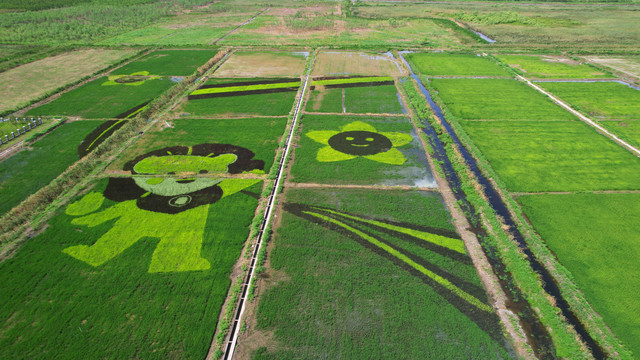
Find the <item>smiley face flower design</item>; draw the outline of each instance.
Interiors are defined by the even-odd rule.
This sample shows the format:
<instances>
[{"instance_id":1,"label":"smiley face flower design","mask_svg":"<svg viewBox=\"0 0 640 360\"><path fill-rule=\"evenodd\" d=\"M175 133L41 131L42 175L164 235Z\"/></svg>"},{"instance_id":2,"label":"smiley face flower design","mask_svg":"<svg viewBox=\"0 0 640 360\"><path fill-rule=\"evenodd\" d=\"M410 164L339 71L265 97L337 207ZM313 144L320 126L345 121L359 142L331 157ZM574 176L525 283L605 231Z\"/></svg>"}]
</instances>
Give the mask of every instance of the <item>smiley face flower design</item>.
<instances>
[{"instance_id":1,"label":"smiley face flower design","mask_svg":"<svg viewBox=\"0 0 640 360\"><path fill-rule=\"evenodd\" d=\"M396 132L379 132L371 125L361 121L355 121L344 126L338 131L326 130L328 131L310 131L305 135L319 143L326 145L318 151L317 160L321 162L331 162L349 160L359 157L362 157L382 163L394 165L403 165L406 161L405 156L396 148L407 144L412 141L412 137L408 134Z\"/></svg>"},{"instance_id":2,"label":"smiley face flower design","mask_svg":"<svg viewBox=\"0 0 640 360\"><path fill-rule=\"evenodd\" d=\"M103 86L118 85L122 85L137 86L141 85L146 81L160 78L160 76L154 75L149 75L149 71L142 71L140 72L136 72L129 75L110 75L107 81L102 84Z\"/></svg>"}]
</instances>

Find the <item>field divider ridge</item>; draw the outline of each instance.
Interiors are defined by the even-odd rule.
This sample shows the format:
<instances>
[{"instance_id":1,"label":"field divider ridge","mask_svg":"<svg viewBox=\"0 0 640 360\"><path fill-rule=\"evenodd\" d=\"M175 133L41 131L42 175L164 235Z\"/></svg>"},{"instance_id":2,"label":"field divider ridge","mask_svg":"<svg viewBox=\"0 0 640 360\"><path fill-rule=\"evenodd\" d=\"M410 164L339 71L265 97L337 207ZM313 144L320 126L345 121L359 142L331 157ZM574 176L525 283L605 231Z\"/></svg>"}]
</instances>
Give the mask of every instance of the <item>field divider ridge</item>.
<instances>
[{"instance_id":1,"label":"field divider ridge","mask_svg":"<svg viewBox=\"0 0 640 360\"><path fill-rule=\"evenodd\" d=\"M557 104L574 115L587 124L596 129L600 133L606 136L635 155L636 156L640 157L640 150L621 139L597 123L573 108L563 101L535 84L528 79L520 75L516 75L518 79L539 92L547 96Z\"/></svg>"},{"instance_id":2,"label":"field divider ridge","mask_svg":"<svg viewBox=\"0 0 640 360\"><path fill-rule=\"evenodd\" d=\"M304 82L300 96L295 107L289 132L285 143L273 186L269 195L265 212L258 234L255 248L251 257L249 269L247 276L242 286L238 307L230 328L230 332L229 339L225 347L223 358L224 360L232 359L238 339L238 330L246 307L248 291L255 275L258 255L263 244L263 238L265 234L269 235L268 231L274 208L282 181L285 174L284 168L286 167L295 133L308 85L314 57L309 62Z\"/></svg>"}]
</instances>

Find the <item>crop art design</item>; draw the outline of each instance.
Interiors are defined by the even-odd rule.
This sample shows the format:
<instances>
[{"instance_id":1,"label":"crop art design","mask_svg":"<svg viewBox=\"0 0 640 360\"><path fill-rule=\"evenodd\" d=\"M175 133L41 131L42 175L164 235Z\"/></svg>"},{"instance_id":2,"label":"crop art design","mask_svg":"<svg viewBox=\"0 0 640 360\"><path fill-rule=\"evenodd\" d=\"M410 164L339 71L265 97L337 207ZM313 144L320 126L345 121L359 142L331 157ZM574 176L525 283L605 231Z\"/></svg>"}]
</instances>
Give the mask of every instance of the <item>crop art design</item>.
<instances>
[{"instance_id":1,"label":"crop art design","mask_svg":"<svg viewBox=\"0 0 640 360\"><path fill-rule=\"evenodd\" d=\"M379 132L372 125L359 121L355 121L344 126L338 131L329 130L313 131L308 132L306 136L317 142L326 146L319 150L316 158L320 162L330 162L350 160L359 157L363 157L375 161L387 164L396 165L403 165L406 161L406 157L396 148L405 145L412 141L411 135L397 132Z\"/></svg>"},{"instance_id":2,"label":"crop art design","mask_svg":"<svg viewBox=\"0 0 640 360\"><path fill-rule=\"evenodd\" d=\"M448 259L449 263L470 264L471 260L467 253L463 242L455 232L410 224L372 218L367 216L338 211L327 208L298 203L286 203L285 210L297 216L329 229L340 233L356 241L363 246L388 259L398 266L408 271L428 284L434 291L464 314L486 332L492 335L499 326L492 307L488 304L484 290L480 287L454 275L446 269L397 245L401 242L409 242Z\"/></svg>"},{"instance_id":3,"label":"crop art design","mask_svg":"<svg viewBox=\"0 0 640 360\"><path fill-rule=\"evenodd\" d=\"M156 238L159 242L153 253L148 271L152 273L208 270L211 264L200 253L204 239L205 227L211 206L219 201L261 181L260 179L234 178L232 174L263 174L264 162L260 160L253 160L254 153L245 148L224 144L202 144L193 146L178 146L165 148L145 154L126 164L124 169L131 171L134 176L126 178L110 178L105 193L92 192L67 207L66 214L79 217L72 220L71 224L94 227L107 222L113 223L112 228L103 235L91 246L83 245L67 247L63 252L95 267L102 265L145 237ZM225 174L226 178L206 177L196 177L195 174ZM115 205L101 210L105 199L116 201ZM192 177L177 177L188 175Z\"/></svg>"},{"instance_id":4,"label":"crop art design","mask_svg":"<svg viewBox=\"0 0 640 360\"><path fill-rule=\"evenodd\" d=\"M153 75L149 75L149 71L140 71L142 72L137 72L127 75L110 75L107 81L102 84L104 86L121 85L138 86L144 84L148 80L158 79L162 76Z\"/></svg>"}]
</instances>

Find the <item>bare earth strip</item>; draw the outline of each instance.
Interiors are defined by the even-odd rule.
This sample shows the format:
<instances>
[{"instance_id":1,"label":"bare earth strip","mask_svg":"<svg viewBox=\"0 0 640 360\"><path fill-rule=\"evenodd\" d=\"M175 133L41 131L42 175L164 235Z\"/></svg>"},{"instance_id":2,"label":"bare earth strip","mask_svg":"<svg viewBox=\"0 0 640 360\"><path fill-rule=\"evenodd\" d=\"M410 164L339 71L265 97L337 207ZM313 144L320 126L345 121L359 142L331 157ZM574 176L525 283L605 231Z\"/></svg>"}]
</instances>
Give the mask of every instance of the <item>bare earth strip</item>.
<instances>
[{"instance_id":1,"label":"bare earth strip","mask_svg":"<svg viewBox=\"0 0 640 360\"><path fill-rule=\"evenodd\" d=\"M114 50L89 49L70 52L29 63L7 71L0 74L0 84L4 84L0 88L0 112L14 108L27 103L65 85L79 80L86 76L94 73L122 59L135 54L137 50Z\"/></svg>"},{"instance_id":2,"label":"bare earth strip","mask_svg":"<svg viewBox=\"0 0 640 360\"><path fill-rule=\"evenodd\" d=\"M398 60L386 54L379 54L360 52L332 51L321 51L318 56L312 74L314 76L356 75L378 75L397 76L406 75L400 65Z\"/></svg>"},{"instance_id":3,"label":"bare earth strip","mask_svg":"<svg viewBox=\"0 0 640 360\"><path fill-rule=\"evenodd\" d=\"M283 52L235 52L214 74L215 77L239 77L243 78L258 77L301 76L304 70L306 59L301 55Z\"/></svg>"},{"instance_id":4,"label":"bare earth strip","mask_svg":"<svg viewBox=\"0 0 640 360\"><path fill-rule=\"evenodd\" d=\"M604 57L590 56L584 58L589 62L591 62L614 69L616 71L628 76L632 77L635 81L640 81L640 57Z\"/></svg>"}]
</instances>

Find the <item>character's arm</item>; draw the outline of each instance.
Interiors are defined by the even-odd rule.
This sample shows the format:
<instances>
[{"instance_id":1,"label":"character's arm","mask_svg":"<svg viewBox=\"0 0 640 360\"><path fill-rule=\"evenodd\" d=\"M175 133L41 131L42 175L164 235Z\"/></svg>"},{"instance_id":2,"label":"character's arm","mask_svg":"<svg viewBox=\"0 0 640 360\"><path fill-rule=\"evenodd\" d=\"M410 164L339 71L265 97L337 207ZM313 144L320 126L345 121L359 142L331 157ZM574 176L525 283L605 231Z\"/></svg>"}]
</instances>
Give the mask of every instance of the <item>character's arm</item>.
<instances>
[{"instance_id":1,"label":"character's arm","mask_svg":"<svg viewBox=\"0 0 640 360\"><path fill-rule=\"evenodd\" d=\"M80 216L88 214L97 210L101 207L103 202L105 198L101 193L95 192L91 192L83 197L83 198L67 206L66 211L65 211L67 215L76 216Z\"/></svg>"}]
</instances>

